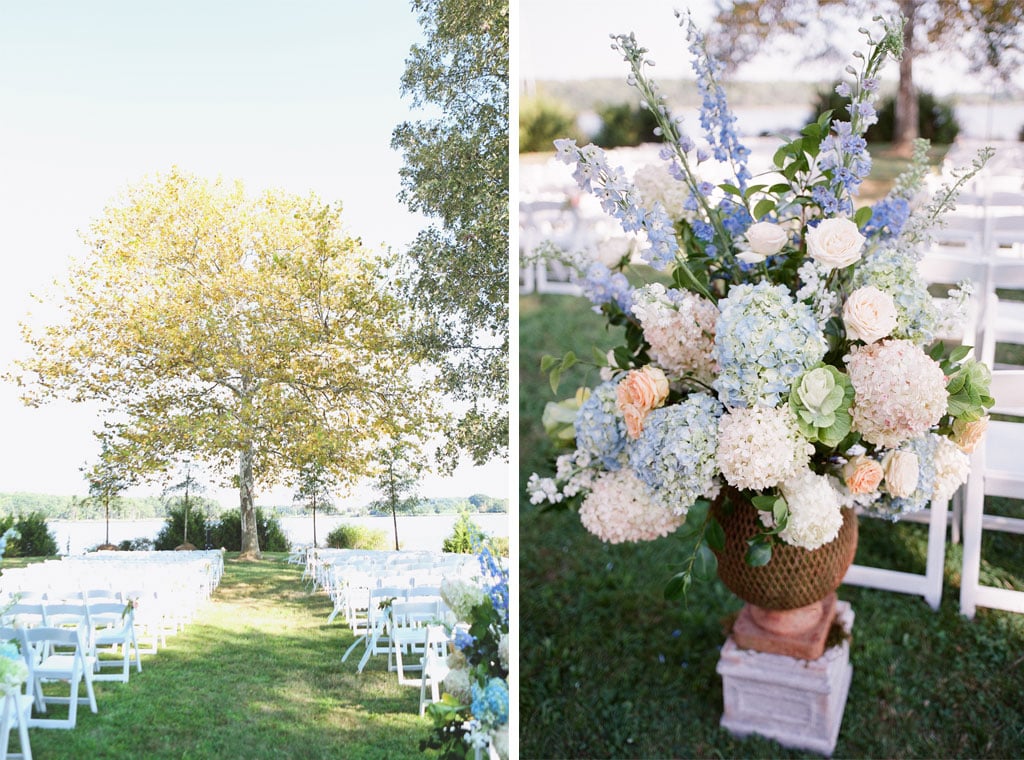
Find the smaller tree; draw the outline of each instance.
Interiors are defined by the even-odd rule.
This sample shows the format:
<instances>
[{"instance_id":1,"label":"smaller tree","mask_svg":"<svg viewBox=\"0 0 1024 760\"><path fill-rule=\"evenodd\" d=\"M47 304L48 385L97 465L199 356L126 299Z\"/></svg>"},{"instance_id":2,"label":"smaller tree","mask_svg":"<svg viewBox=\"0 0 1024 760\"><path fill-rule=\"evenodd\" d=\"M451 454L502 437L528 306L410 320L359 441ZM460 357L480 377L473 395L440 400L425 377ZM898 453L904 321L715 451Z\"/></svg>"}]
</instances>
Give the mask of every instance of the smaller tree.
<instances>
[{"instance_id":1,"label":"smaller tree","mask_svg":"<svg viewBox=\"0 0 1024 760\"><path fill-rule=\"evenodd\" d=\"M102 505L106 522L105 543L99 548L110 549L117 548L110 543L109 524L111 510L119 511L123 505L121 494L130 485L122 462L119 458L115 448L111 446L107 438L101 434L101 452L98 460L90 467L83 467L89 490L89 501L98 506Z\"/></svg>"},{"instance_id":2,"label":"smaller tree","mask_svg":"<svg viewBox=\"0 0 1024 760\"><path fill-rule=\"evenodd\" d=\"M417 492L422 472L425 466L419 448L413 443L405 441L383 446L378 456L378 463L381 468L374 483L382 497L370 503L371 510L390 510L393 518L395 541L395 551L399 550L399 542L397 520L397 512L412 512L424 501Z\"/></svg>"},{"instance_id":3,"label":"smaller tree","mask_svg":"<svg viewBox=\"0 0 1024 760\"><path fill-rule=\"evenodd\" d=\"M165 487L162 496L166 498L172 495L181 494L179 499L183 512L183 519L182 523L183 533L181 545L177 548L193 549L196 547L188 542L190 498L202 493L206 488L194 477L191 459L186 457L182 460L180 468L180 479L176 482Z\"/></svg>"},{"instance_id":4,"label":"smaller tree","mask_svg":"<svg viewBox=\"0 0 1024 760\"><path fill-rule=\"evenodd\" d=\"M301 468L298 478L298 488L293 498L293 504L300 506L303 510L312 512L313 542L314 546L318 546L316 522L317 509L323 514L334 512L334 503L330 493L330 487L335 484L335 479L322 463L316 462L309 462Z\"/></svg>"}]
</instances>

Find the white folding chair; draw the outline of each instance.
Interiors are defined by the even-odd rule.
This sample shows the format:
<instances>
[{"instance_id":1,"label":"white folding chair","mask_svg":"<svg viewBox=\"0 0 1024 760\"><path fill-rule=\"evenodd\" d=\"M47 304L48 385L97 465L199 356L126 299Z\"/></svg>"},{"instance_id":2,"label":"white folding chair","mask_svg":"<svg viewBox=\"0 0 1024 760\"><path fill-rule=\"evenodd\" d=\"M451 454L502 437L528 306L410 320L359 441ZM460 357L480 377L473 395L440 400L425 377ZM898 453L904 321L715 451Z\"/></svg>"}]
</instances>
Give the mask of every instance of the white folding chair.
<instances>
[{"instance_id":1,"label":"white folding chair","mask_svg":"<svg viewBox=\"0 0 1024 760\"><path fill-rule=\"evenodd\" d=\"M449 641L449 636L443 625L427 625L425 648L420 686L419 716L424 716L427 703L440 701L440 686L450 669L447 660ZM428 684L431 691L431 699L427 699L427 690Z\"/></svg>"},{"instance_id":2,"label":"white folding chair","mask_svg":"<svg viewBox=\"0 0 1024 760\"><path fill-rule=\"evenodd\" d=\"M960 605L962 615L973 617L978 606L1024 613L1024 591L982 585L980 578L982 535L984 530L1024 534L1024 519L985 514L985 495L1018 499L1024 498L1024 462L1019 454L1024 448L1024 421L1006 421L992 420L983 439L972 454L963 524L964 542ZM1008 370L994 369L992 375L991 394L995 400L991 413L1024 418L1024 369ZM998 330L999 312L1005 303L992 295L988 307L989 317L982 350L982 360L991 367L994 361L996 343L1004 339L1004 334Z\"/></svg>"},{"instance_id":3,"label":"white folding chair","mask_svg":"<svg viewBox=\"0 0 1024 760\"><path fill-rule=\"evenodd\" d=\"M0 760L31 760L32 756L28 732L28 727L31 715L33 701L31 696L17 691L4 695L2 702L2 710L0 710ZM10 731L16 728L18 732L21 752L17 753L9 753Z\"/></svg>"},{"instance_id":4,"label":"white folding chair","mask_svg":"<svg viewBox=\"0 0 1024 760\"><path fill-rule=\"evenodd\" d=\"M405 658L416 655L426 656L427 627L432 623L438 623L440 619L440 597L432 598L423 597L413 601L396 601L391 604L389 630L390 644L388 658L388 671L397 671L399 685L421 685L422 678L413 679L406 676L406 669L415 670L422 670L422 663L418 665L406 664Z\"/></svg>"},{"instance_id":5,"label":"white folding chair","mask_svg":"<svg viewBox=\"0 0 1024 760\"><path fill-rule=\"evenodd\" d=\"M89 604L87 609L90 629L89 641L90 653L96 660L97 671L93 680L102 681L116 681L127 683L129 679L131 652L134 651L137 672L141 673L141 665L140 654L135 632L133 605L116 602L99 602ZM103 647L115 655L120 648L121 660L105 660L98 657ZM120 673L102 673L103 668L120 667Z\"/></svg>"},{"instance_id":6,"label":"white folding chair","mask_svg":"<svg viewBox=\"0 0 1024 760\"><path fill-rule=\"evenodd\" d=\"M23 654L29 652L31 663L29 668L36 708L44 714L50 704L68 704L68 717L64 719L33 718L28 725L51 728L70 729L76 727L78 703L88 704L93 714L98 712L93 685L94 658L86 654L87 650L82 628L39 627L28 629L18 629ZM67 681L71 689L68 697L45 696L43 690L43 682ZM79 697L79 687L84 680L87 696ZM51 648L55 653L45 654Z\"/></svg>"},{"instance_id":7,"label":"white folding chair","mask_svg":"<svg viewBox=\"0 0 1024 760\"><path fill-rule=\"evenodd\" d=\"M371 589L369 593L369 600L367 612L367 628L362 640L365 641L366 647L358 666L358 672L362 673L371 656L388 653L390 645L388 634L389 610L391 601L404 601L409 587L392 587L388 586ZM343 663L360 640L356 640L346 652L342 659Z\"/></svg>"}]
</instances>

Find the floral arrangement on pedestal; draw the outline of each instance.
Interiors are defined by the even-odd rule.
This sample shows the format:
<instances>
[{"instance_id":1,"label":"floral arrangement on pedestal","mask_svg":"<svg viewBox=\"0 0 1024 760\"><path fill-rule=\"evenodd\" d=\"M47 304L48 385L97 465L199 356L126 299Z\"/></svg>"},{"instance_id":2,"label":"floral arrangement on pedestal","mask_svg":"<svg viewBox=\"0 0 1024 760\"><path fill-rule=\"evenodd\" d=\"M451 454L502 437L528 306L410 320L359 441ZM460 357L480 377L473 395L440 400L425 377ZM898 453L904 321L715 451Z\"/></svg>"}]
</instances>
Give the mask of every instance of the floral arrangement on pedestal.
<instances>
[{"instance_id":1,"label":"floral arrangement on pedestal","mask_svg":"<svg viewBox=\"0 0 1024 760\"><path fill-rule=\"evenodd\" d=\"M441 585L441 596L458 622L451 629L451 644L448 659L449 671L443 682L444 692L441 701L428 706L427 712L434 722L434 730L430 738L421 742L421 749L442 749L442 758L473 758L489 753L505 760L509 757L509 595L508 574L487 546L481 546L478 553L481 575L480 584L447 578Z\"/></svg>"},{"instance_id":2,"label":"floral arrangement on pedestal","mask_svg":"<svg viewBox=\"0 0 1024 760\"><path fill-rule=\"evenodd\" d=\"M916 270L933 230L965 184L992 155L988 148L929 200L918 200L927 170L927 143L919 140L912 160L887 197L870 207L855 208L854 199L872 164L863 134L877 119L873 105L884 61L902 56L902 20L875 18L880 34L865 29L867 52L857 52L838 93L850 99L846 114L826 113L776 150L773 169L763 177L752 176L719 80L722 66L708 53L705 36L684 16L702 102L703 146L688 135L647 73L651 62L632 34L612 37L631 70L628 80L660 124L662 164L639 171L631 182L596 146L556 140L557 157L575 167L574 177L636 241L633 252L611 267L595 261L579 279L585 293L612 325L625 327L625 344L596 359L603 382L545 410L545 428L570 450L557 458L555 477L530 477L532 503L576 504L584 528L608 542L651 540L679 530L693 550L668 591L683 596L694 576L713 575L726 535L709 504L727 494L757 508L761 531L747 540L746 563L757 568L771 562L773 549L786 545L813 551L837 539L847 506L896 517L950 496L968 475L970 450L986 429L989 375L964 346L949 350L935 339L943 327L963 315L971 289L963 283L940 308ZM573 353L543 361L556 391L562 373L579 361ZM728 166L730 181L715 185L701 178L701 166L712 158Z\"/></svg>"}]
</instances>

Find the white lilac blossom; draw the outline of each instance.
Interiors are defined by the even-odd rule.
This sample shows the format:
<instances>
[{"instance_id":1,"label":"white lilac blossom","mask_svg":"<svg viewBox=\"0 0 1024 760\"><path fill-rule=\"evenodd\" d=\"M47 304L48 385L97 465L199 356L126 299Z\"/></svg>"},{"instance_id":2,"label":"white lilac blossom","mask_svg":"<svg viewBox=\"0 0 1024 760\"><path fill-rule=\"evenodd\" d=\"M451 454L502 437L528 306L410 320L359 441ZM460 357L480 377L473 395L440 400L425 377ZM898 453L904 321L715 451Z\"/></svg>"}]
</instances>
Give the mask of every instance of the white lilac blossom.
<instances>
[{"instance_id":1,"label":"white lilac blossom","mask_svg":"<svg viewBox=\"0 0 1024 760\"><path fill-rule=\"evenodd\" d=\"M721 403L705 393L694 393L681 403L655 410L648 416L643 433L628 449L630 467L650 490L652 495L664 508L683 516L696 499L707 494L713 486L716 470L715 462L718 419L722 412Z\"/></svg>"},{"instance_id":2,"label":"white lilac blossom","mask_svg":"<svg viewBox=\"0 0 1024 760\"><path fill-rule=\"evenodd\" d=\"M684 516L675 513L656 501L644 484L631 470L625 469L614 472L608 472L595 479L589 494L584 498L579 511L580 522L585 529L607 543L647 541L667 535L677 529L684 522Z\"/></svg>"},{"instance_id":3,"label":"white lilac blossom","mask_svg":"<svg viewBox=\"0 0 1024 760\"><path fill-rule=\"evenodd\" d=\"M718 465L727 482L736 488L758 491L775 487L806 465L815 448L800 433L792 412L788 406L774 408L760 407L733 409L720 418L718 433Z\"/></svg>"},{"instance_id":4,"label":"white lilac blossom","mask_svg":"<svg viewBox=\"0 0 1024 760\"><path fill-rule=\"evenodd\" d=\"M650 346L649 352L653 361L670 373L674 373L682 378L691 377L707 385L713 380L717 368L712 357L718 310L714 304L701 296L685 291L669 290L660 284L650 284L634 291L632 309L643 330L644 337Z\"/></svg>"},{"instance_id":5,"label":"white lilac blossom","mask_svg":"<svg viewBox=\"0 0 1024 760\"><path fill-rule=\"evenodd\" d=\"M642 205L646 208L653 208L657 202L673 221L693 218L692 210L688 209L690 193L685 183L680 181L674 176L666 165L653 164L641 167L634 173L633 182L640 195Z\"/></svg>"},{"instance_id":6,"label":"white lilac blossom","mask_svg":"<svg viewBox=\"0 0 1024 760\"><path fill-rule=\"evenodd\" d=\"M727 407L742 407L758 405L776 406L788 395L791 383L806 370L820 362L825 353L825 342L813 313L806 304L794 301L787 288L765 281L754 285L742 284L733 287L728 297L719 302L720 313L715 338L714 357L719 366L719 375L712 384Z\"/></svg>"}]
</instances>

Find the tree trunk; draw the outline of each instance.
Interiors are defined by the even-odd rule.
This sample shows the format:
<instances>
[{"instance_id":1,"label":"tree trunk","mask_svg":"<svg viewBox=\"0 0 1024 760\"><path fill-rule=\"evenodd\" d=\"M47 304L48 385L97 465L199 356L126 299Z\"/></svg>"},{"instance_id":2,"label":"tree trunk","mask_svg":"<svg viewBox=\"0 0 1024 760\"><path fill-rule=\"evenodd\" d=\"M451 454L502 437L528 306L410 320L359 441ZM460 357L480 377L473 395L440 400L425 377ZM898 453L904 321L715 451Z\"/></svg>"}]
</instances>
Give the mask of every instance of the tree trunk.
<instances>
[{"instance_id":1,"label":"tree trunk","mask_svg":"<svg viewBox=\"0 0 1024 760\"><path fill-rule=\"evenodd\" d=\"M913 142L919 135L918 124L919 119L917 94L913 80L914 36L916 6L920 0L900 0L901 10L906 19L904 30L904 50L900 66L900 77L895 106L893 149L897 155L909 157L912 153Z\"/></svg>"},{"instance_id":2,"label":"tree trunk","mask_svg":"<svg viewBox=\"0 0 1024 760\"><path fill-rule=\"evenodd\" d=\"M399 552L399 544L397 522L397 516L396 511L395 502L396 501L392 500L392 508L394 529L395 539L395 550Z\"/></svg>"},{"instance_id":3,"label":"tree trunk","mask_svg":"<svg viewBox=\"0 0 1024 760\"><path fill-rule=\"evenodd\" d=\"M108 545L110 544L109 533L109 501L105 501L105 521L106 525L105 540L105 544Z\"/></svg>"},{"instance_id":4,"label":"tree trunk","mask_svg":"<svg viewBox=\"0 0 1024 760\"><path fill-rule=\"evenodd\" d=\"M254 454L251 442L245 445L239 457L240 510L241 520L241 548L240 559L249 560L256 560L261 558L256 521L253 490L254 486L253 464Z\"/></svg>"},{"instance_id":5,"label":"tree trunk","mask_svg":"<svg viewBox=\"0 0 1024 760\"><path fill-rule=\"evenodd\" d=\"M317 545L316 517L316 505L315 496L314 496L312 509L313 527L313 541L314 549Z\"/></svg>"}]
</instances>

